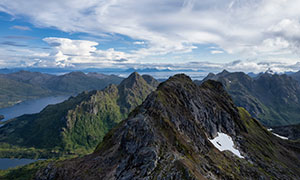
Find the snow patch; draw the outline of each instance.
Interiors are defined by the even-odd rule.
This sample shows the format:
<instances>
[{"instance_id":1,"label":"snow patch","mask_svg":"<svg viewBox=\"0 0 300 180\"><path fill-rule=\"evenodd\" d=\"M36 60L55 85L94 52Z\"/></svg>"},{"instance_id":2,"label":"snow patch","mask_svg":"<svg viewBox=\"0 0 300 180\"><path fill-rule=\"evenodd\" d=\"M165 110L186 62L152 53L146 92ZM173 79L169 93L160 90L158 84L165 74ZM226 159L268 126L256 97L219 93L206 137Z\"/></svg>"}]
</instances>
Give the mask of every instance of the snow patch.
<instances>
[{"instance_id":1,"label":"snow patch","mask_svg":"<svg viewBox=\"0 0 300 180\"><path fill-rule=\"evenodd\" d=\"M270 129L266 129L274 135L282 139L287 140L288 140L288 137L285 137L272 132L273 129L272 128L268 128Z\"/></svg>"},{"instance_id":2,"label":"snow patch","mask_svg":"<svg viewBox=\"0 0 300 180\"><path fill-rule=\"evenodd\" d=\"M275 133L271 133L274 135L282 139L287 140L288 140L288 137L286 137L279 135Z\"/></svg>"},{"instance_id":3,"label":"snow patch","mask_svg":"<svg viewBox=\"0 0 300 180\"><path fill-rule=\"evenodd\" d=\"M232 152L234 154L240 158L245 158L240 154L239 150L238 150L234 147L234 143L231 137L224 133L222 133L218 132L216 137L213 139L209 139L209 140L217 149L221 151L228 150Z\"/></svg>"}]
</instances>

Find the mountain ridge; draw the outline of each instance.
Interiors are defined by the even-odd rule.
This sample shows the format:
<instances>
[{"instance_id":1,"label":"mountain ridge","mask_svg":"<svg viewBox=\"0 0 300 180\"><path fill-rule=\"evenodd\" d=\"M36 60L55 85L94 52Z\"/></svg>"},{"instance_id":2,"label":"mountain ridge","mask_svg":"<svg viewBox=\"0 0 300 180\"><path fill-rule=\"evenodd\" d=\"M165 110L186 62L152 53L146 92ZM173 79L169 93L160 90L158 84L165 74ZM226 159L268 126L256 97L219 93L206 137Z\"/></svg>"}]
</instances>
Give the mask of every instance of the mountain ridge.
<instances>
[{"instance_id":1,"label":"mountain ridge","mask_svg":"<svg viewBox=\"0 0 300 180\"><path fill-rule=\"evenodd\" d=\"M300 97L300 84L296 81L290 77L284 74L283 75L264 73L254 78L251 77L242 72L235 72L231 73L227 72L228 73L221 73L214 75L210 75L205 78L202 82L211 79L216 80L221 82L232 97L234 101L237 105L245 108L253 116L261 121L264 125L269 126L275 126L292 124L299 123ZM202 84L199 80L196 84Z\"/></svg>"},{"instance_id":2,"label":"mountain ridge","mask_svg":"<svg viewBox=\"0 0 300 180\"><path fill-rule=\"evenodd\" d=\"M127 119L123 120L107 134L92 154L82 157L49 164L46 168L41 169L36 175L36 179L93 179L224 179L260 179L279 178L283 179L300 177L299 168L299 146L294 147L290 142L279 139L266 130L259 122L251 117L247 111L234 105L230 97L223 88L221 83L210 80L197 87L188 76L183 75L175 75L159 85L156 91L152 92L143 103L130 113ZM246 159L242 159L227 151L221 152L210 143L209 139L215 138L219 131L231 136L236 147Z\"/></svg>"}]
</instances>

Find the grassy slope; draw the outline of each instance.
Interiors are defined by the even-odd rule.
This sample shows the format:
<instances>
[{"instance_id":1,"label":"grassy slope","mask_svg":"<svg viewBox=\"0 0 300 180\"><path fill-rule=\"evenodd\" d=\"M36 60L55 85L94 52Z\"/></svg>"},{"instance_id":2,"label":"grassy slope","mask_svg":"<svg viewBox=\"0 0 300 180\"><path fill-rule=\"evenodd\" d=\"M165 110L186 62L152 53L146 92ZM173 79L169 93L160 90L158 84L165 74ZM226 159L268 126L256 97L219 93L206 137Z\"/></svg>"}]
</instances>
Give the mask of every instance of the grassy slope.
<instances>
[{"instance_id":1,"label":"grassy slope","mask_svg":"<svg viewBox=\"0 0 300 180\"><path fill-rule=\"evenodd\" d=\"M60 156L63 154L85 154L94 150L95 146L99 143L107 132L119 122L126 117L131 110L141 103L154 88L147 84L140 75L136 75L136 77L132 77L126 80L117 87L113 84L102 91L83 92L76 97L56 105L51 105L45 108L41 113L30 115L25 115L12 120L0 128L0 156L5 157L45 157ZM31 148L31 151L27 151L26 148ZM9 149L13 147L13 152Z\"/></svg>"}]
</instances>

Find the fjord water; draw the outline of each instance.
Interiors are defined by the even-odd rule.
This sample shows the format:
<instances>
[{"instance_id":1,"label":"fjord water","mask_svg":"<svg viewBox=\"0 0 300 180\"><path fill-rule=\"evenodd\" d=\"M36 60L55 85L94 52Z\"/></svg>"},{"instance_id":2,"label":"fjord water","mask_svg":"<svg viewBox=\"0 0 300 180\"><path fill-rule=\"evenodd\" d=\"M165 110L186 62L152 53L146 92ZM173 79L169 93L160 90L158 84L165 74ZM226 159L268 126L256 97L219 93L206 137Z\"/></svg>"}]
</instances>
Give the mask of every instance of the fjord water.
<instances>
[{"instance_id":1,"label":"fjord water","mask_svg":"<svg viewBox=\"0 0 300 180\"><path fill-rule=\"evenodd\" d=\"M0 114L4 115L5 117L6 118L1 121L4 121L26 114L38 113L39 112L48 105L51 104L56 104L62 102L70 97L68 96L52 96L48 97L25 101L15 105L11 107L5 108L0 109ZM15 167L25 165L36 161L38 160L30 159L18 159L0 158L0 170L2 170Z\"/></svg>"},{"instance_id":2,"label":"fjord water","mask_svg":"<svg viewBox=\"0 0 300 180\"><path fill-rule=\"evenodd\" d=\"M32 163L33 162L34 162L38 160L30 159L13 159L5 158L1 158L0 161L0 170L4 170L10 168L17 167L15 166L20 166Z\"/></svg>"},{"instance_id":3,"label":"fjord water","mask_svg":"<svg viewBox=\"0 0 300 180\"><path fill-rule=\"evenodd\" d=\"M30 100L22 102L11 107L5 108L0 109L0 115L4 115L4 119L1 121L4 121L20 116L24 114L31 114L40 112L40 111L48 105L51 104L56 104L62 102L70 97L68 96L49 96L51 97L46 97L38 99Z\"/></svg>"}]
</instances>

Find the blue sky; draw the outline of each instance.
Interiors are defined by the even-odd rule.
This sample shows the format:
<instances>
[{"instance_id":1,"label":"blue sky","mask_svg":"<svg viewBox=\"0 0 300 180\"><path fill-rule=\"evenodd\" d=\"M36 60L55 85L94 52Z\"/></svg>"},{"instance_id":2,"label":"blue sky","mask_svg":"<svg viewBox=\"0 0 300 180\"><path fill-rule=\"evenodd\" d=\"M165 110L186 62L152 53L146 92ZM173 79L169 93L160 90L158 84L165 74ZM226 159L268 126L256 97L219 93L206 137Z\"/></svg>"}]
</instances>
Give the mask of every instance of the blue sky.
<instances>
[{"instance_id":1,"label":"blue sky","mask_svg":"<svg viewBox=\"0 0 300 180\"><path fill-rule=\"evenodd\" d=\"M271 68L276 72L291 71L296 71L300 69L299 51L300 43L300 11L296 8L300 6L300 1L270 0L226 0L222 1L210 0L197 1L193 0L142 0L137 2L132 0L54 0L50 1L42 0L25 1L21 0L1 0L0 5L0 67L36 67L87 68L91 67L102 68L141 68L152 67L156 68L221 70L225 68L232 71L259 72Z\"/></svg>"}]
</instances>

